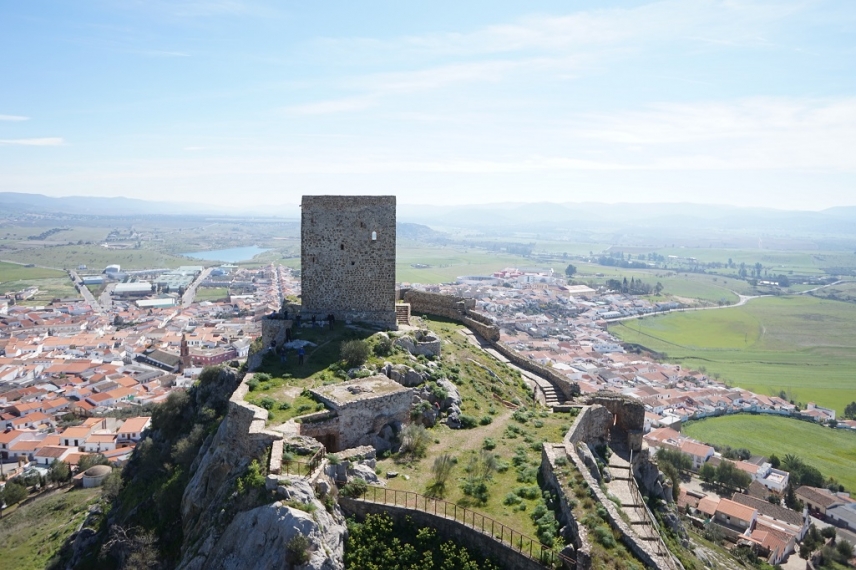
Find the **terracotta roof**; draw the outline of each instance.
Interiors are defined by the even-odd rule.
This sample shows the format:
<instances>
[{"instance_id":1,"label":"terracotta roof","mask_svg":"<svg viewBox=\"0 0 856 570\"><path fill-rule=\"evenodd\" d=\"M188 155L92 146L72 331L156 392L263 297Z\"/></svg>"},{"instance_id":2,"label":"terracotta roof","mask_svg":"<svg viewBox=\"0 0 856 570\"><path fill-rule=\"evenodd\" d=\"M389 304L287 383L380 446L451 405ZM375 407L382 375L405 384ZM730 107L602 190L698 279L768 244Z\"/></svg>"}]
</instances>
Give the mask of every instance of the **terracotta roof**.
<instances>
[{"instance_id":1,"label":"terracotta roof","mask_svg":"<svg viewBox=\"0 0 856 570\"><path fill-rule=\"evenodd\" d=\"M147 417L136 417L134 418L130 418L124 422L117 432L121 433L138 433L142 431L149 422L151 418Z\"/></svg>"},{"instance_id":2,"label":"terracotta roof","mask_svg":"<svg viewBox=\"0 0 856 570\"><path fill-rule=\"evenodd\" d=\"M710 516L714 515L716 511L720 501L719 497L715 497L705 497L700 500L697 507L699 511L704 513Z\"/></svg>"},{"instance_id":3,"label":"terracotta roof","mask_svg":"<svg viewBox=\"0 0 856 570\"><path fill-rule=\"evenodd\" d=\"M800 526L803 524L803 518L801 514L781 506L772 504L768 501L744 494L740 493L735 493L732 497L732 501L754 508L761 514L793 525Z\"/></svg>"},{"instance_id":4,"label":"terracotta roof","mask_svg":"<svg viewBox=\"0 0 856 570\"><path fill-rule=\"evenodd\" d=\"M849 502L843 498L832 493L826 489L807 486L800 486L795 492L797 496L800 496L811 502L827 508L833 505Z\"/></svg>"},{"instance_id":5,"label":"terracotta roof","mask_svg":"<svg viewBox=\"0 0 856 570\"><path fill-rule=\"evenodd\" d=\"M751 521L757 511L753 508L727 499L722 499L717 507L716 512L744 521Z\"/></svg>"},{"instance_id":6,"label":"terracotta roof","mask_svg":"<svg viewBox=\"0 0 856 570\"><path fill-rule=\"evenodd\" d=\"M52 458L60 458L64 454L72 448L67 447L57 446L42 446L36 453L39 457Z\"/></svg>"},{"instance_id":7,"label":"terracotta roof","mask_svg":"<svg viewBox=\"0 0 856 570\"><path fill-rule=\"evenodd\" d=\"M692 441L683 441L680 446L680 450L685 453L695 456L704 458L713 453L713 447Z\"/></svg>"}]
</instances>

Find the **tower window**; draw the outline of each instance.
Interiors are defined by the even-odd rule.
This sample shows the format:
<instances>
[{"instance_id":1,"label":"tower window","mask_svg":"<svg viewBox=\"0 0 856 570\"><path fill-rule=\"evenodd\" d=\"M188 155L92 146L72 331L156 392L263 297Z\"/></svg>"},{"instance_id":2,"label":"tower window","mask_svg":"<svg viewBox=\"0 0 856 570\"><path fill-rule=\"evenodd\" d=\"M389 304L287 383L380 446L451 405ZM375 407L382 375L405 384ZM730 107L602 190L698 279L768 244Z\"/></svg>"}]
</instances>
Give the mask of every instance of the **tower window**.
<instances>
[{"instance_id":1,"label":"tower window","mask_svg":"<svg viewBox=\"0 0 856 570\"><path fill-rule=\"evenodd\" d=\"M344 250L344 244L340 244L340 250Z\"/></svg>"}]
</instances>

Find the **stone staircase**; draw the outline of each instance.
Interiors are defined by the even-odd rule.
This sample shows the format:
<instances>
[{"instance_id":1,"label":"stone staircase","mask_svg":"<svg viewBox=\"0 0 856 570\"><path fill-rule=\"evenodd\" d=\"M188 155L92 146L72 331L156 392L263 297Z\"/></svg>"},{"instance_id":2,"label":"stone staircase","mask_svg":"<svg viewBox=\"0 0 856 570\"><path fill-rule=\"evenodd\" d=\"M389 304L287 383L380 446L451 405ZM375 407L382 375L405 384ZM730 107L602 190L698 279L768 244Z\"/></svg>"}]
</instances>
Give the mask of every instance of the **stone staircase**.
<instances>
[{"instance_id":1,"label":"stone staircase","mask_svg":"<svg viewBox=\"0 0 856 570\"><path fill-rule=\"evenodd\" d=\"M396 323L399 325L409 325L410 323L411 305L408 303L398 303L395 305Z\"/></svg>"}]
</instances>

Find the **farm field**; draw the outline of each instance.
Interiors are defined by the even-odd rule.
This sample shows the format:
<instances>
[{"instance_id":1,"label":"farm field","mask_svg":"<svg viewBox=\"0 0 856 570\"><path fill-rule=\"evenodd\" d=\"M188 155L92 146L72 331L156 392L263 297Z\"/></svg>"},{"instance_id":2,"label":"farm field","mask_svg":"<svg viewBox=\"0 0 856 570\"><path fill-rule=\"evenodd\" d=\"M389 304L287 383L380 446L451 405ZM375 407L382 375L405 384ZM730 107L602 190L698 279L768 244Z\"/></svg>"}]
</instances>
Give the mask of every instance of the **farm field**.
<instances>
[{"instance_id":1,"label":"farm field","mask_svg":"<svg viewBox=\"0 0 856 570\"><path fill-rule=\"evenodd\" d=\"M834 477L850 491L856 491L856 470L852 469L856 462L856 434L823 427L815 424L794 419L767 415L737 414L690 422L683 427L682 431L691 437L712 445L728 445L734 448L745 448L756 454L767 456L774 454L781 458L788 454L796 455L810 465L817 467L825 477Z\"/></svg>"},{"instance_id":2,"label":"farm field","mask_svg":"<svg viewBox=\"0 0 856 570\"><path fill-rule=\"evenodd\" d=\"M196 292L195 300L198 302L205 301L215 301L227 298L229 293L227 288L199 287Z\"/></svg>"},{"instance_id":3,"label":"farm field","mask_svg":"<svg viewBox=\"0 0 856 570\"><path fill-rule=\"evenodd\" d=\"M29 268L22 265L12 263L0 262L0 284L6 283L11 281L43 279L48 278L60 278L66 276L64 272L51 269L36 267Z\"/></svg>"},{"instance_id":4,"label":"farm field","mask_svg":"<svg viewBox=\"0 0 856 570\"><path fill-rule=\"evenodd\" d=\"M610 331L623 341L638 344L667 355L668 360L696 369L705 368L709 374L718 374L730 384L764 394L785 392L798 402L806 403L812 401L842 412L846 404L856 398L856 379L852 373L856 362L856 305L819 299L809 296L759 298L739 307L664 315L620 323L610 327Z\"/></svg>"},{"instance_id":5,"label":"farm field","mask_svg":"<svg viewBox=\"0 0 856 570\"><path fill-rule=\"evenodd\" d=\"M46 305L56 298L67 299L75 298L78 299L82 297L77 291L71 281L67 276L57 278L51 278L20 281L15 281L2 284L2 289L16 291L32 286L39 287L39 292L31 299L24 301L19 301L20 305L39 306Z\"/></svg>"},{"instance_id":6,"label":"farm field","mask_svg":"<svg viewBox=\"0 0 856 570\"><path fill-rule=\"evenodd\" d=\"M396 264L396 282L419 283L430 284L435 283L452 282L460 275L485 275L507 267L530 267L538 265L537 261L520 256L506 253L456 247L430 246L419 244L404 244L398 246ZM426 268L414 268L411 264L425 264L431 266ZM553 268L557 271L561 270L557 267Z\"/></svg>"},{"instance_id":7,"label":"farm field","mask_svg":"<svg viewBox=\"0 0 856 570\"><path fill-rule=\"evenodd\" d=\"M603 285L610 279L635 278L653 286L659 281L664 287L662 297L672 296L690 299L698 299L712 303L723 301L727 304L734 304L739 300L735 292L747 295L758 294L757 290L749 285L746 281L705 274L691 273L680 273L663 269L631 269L605 266L587 263L574 263L578 270L573 280L591 285Z\"/></svg>"},{"instance_id":8,"label":"farm field","mask_svg":"<svg viewBox=\"0 0 856 570\"><path fill-rule=\"evenodd\" d=\"M150 249L109 250L98 245L58 245L44 248L30 248L3 252L4 258L24 263L36 263L43 266L59 269L66 268L74 268L82 264L87 266L89 271L98 273L108 265L117 264L128 270L166 267L171 268L191 264L189 258L175 256Z\"/></svg>"}]
</instances>

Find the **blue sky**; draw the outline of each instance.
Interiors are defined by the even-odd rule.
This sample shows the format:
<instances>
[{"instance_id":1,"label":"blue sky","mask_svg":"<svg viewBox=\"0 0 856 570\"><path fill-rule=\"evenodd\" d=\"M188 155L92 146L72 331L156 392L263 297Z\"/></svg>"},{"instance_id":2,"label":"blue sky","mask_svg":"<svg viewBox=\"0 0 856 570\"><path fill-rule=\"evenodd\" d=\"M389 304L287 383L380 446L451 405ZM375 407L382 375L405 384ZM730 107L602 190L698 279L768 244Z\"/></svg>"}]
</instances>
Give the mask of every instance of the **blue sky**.
<instances>
[{"instance_id":1,"label":"blue sky","mask_svg":"<svg viewBox=\"0 0 856 570\"><path fill-rule=\"evenodd\" d=\"M452 204L514 201L697 202L812 210L856 203L856 4L852 0L778 2L667 0L660 2L353 2L271 3L237 0L119 0L111 2L7 2L0 5L0 191L126 197L232 205L250 202L272 206L298 203L302 193L397 194L400 202Z\"/></svg>"}]
</instances>

